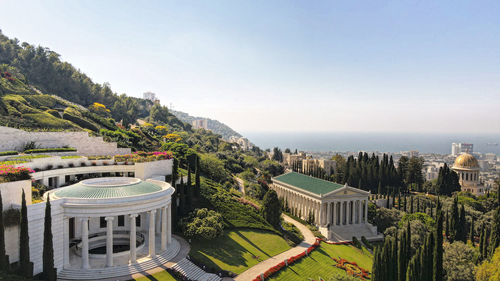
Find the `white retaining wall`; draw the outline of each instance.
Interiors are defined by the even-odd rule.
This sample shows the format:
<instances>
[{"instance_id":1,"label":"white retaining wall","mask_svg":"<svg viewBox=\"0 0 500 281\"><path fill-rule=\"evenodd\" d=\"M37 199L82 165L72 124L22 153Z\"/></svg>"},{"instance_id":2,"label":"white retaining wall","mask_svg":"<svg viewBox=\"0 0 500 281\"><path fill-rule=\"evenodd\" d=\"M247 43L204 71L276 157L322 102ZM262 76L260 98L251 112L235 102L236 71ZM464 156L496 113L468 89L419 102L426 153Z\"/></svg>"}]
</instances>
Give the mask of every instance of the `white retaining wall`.
<instances>
[{"instance_id":1,"label":"white retaining wall","mask_svg":"<svg viewBox=\"0 0 500 281\"><path fill-rule=\"evenodd\" d=\"M173 159L163 160L151 162L135 163L135 177L143 180L160 176L164 176L172 174Z\"/></svg>"},{"instance_id":2,"label":"white retaining wall","mask_svg":"<svg viewBox=\"0 0 500 281\"><path fill-rule=\"evenodd\" d=\"M90 137L88 132L29 132L12 128L0 126L0 151L22 150L26 143L33 142L42 148L55 148L67 146L77 148L78 154L85 155L106 155L127 154L132 151L128 148L118 148L116 143L112 142L105 142L102 137Z\"/></svg>"},{"instance_id":3,"label":"white retaining wall","mask_svg":"<svg viewBox=\"0 0 500 281\"><path fill-rule=\"evenodd\" d=\"M33 201L31 200L32 194L31 185L31 180L24 180L22 181L0 183L0 190L2 197L3 210L9 209L15 207L21 206L22 196L22 189L25 193L25 198L28 206Z\"/></svg>"}]
</instances>

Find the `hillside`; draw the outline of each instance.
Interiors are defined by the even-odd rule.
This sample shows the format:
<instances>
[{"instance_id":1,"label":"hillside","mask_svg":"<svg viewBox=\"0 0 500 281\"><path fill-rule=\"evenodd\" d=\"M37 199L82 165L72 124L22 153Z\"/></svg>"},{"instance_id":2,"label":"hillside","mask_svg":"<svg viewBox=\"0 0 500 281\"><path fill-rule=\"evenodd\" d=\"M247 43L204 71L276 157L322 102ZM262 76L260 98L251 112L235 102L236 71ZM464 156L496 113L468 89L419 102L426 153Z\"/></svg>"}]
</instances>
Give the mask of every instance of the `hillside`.
<instances>
[{"instance_id":1,"label":"hillside","mask_svg":"<svg viewBox=\"0 0 500 281\"><path fill-rule=\"evenodd\" d=\"M229 137L234 136L241 137L241 135L225 124L215 120L203 117L198 117L192 116L187 113L186 113L179 111L170 110L170 112L176 116L180 120L189 124L192 124L192 120L193 121L197 119L207 119L207 128L217 134L221 135L225 140L229 139Z\"/></svg>"}]
</instances>

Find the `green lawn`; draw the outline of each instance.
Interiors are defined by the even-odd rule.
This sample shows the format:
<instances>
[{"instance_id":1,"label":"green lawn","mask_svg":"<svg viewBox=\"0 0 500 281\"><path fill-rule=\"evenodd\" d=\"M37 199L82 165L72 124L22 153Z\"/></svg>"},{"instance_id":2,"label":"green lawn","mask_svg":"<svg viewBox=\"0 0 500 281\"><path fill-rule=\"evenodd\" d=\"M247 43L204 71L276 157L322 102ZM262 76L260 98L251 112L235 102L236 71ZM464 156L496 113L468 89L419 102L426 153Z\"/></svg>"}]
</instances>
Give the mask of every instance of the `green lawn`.
<instances>
[{"instance_id":1,"label":"green lawn","mask_svg":"<svg viewBox=\"0 0 500 281\"><path fill-rule=\"evenodd\" d=\"M238 274L259 262L289 249L290 247L284 239L277 234L267 231L252 229L234 229L226 231L224 235L213 240L209 241L192 241L190 255L200 262L210 267L233 272Z\"/></svg>"},{"instance_id":2,"label":"green lawn","mask_svg":"<svg viewBox=\"0 0 500 281\"><path fill-rule=\"evenodd\" d=\"M177 279L176 279L166 271L162 271L151 275L149 275L147 276L134 279L134 280L139 281L150 281L154 280L163 281L177 281Z\"/></svg>"},{"instance_id":3,"label":"green lawn","mask_svg":"<svg viewBox=\"0 0 500 281\"><path fill-rule=\"evenodd\" d=\"M361 250L349 245L330 245L322 242L320 247L313 251L309 257L306 257L287 268L272 276L269 280L276 280L299 281L310 280L309 278L315 280L319 280L320 277L327 280L336 274L346 274L344 270L335 267L336 262L332 260L331 257L340 257L352 262L353 261L363 268L371 271L373 260L373 256L365 249Z\"/></svg>"}]
</instances>

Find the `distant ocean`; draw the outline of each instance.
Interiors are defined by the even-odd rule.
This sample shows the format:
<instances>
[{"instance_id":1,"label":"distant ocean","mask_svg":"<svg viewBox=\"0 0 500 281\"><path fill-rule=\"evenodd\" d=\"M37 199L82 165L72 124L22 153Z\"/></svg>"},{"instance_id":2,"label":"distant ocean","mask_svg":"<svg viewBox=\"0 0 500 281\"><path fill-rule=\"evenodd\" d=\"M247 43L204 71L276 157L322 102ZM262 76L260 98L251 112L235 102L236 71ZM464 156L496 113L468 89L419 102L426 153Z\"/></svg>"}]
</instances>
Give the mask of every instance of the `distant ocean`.
<instances>
[{"instance_id":1,"label":"distant ocean","mask_svg":"<svg viewBox=\"0 0 500 281\"><path fill-rule=\"evenodd\" d=\"M355 133L349 132L313 133L309 132L301 133L248 132L242 134L262 149L277 147L319 152L338 151L362 151L397 152L403 151L416 150L422 153L432 153L447 154L451 153L451 143L456 142L470 143L474 144L474 152L489 153L494 153L500 156L500 134L480 134L472 135L466 134L462 135L454 134L440 134L378 133Z\"/></svg>"}]
</instances>

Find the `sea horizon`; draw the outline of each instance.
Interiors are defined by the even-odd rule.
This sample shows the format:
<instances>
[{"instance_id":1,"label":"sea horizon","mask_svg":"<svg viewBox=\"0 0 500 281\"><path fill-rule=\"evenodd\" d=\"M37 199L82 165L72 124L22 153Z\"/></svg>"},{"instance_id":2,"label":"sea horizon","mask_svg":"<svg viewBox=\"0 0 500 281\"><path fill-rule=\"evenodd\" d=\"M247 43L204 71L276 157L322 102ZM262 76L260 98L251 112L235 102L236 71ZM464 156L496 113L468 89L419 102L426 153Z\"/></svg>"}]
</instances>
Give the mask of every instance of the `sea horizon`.
<instances>
[{"instance_id":1,"label":"sea horizon","mask_svg":"<svg viewBox=\"0 0 500 281\"><path fill-rule=\"evenodd\" d=\"M245 132L241 134L253 143L263 149L278 147L282 149L288 148L314 152L340 152L375 151L396 153L402 151L416 150L423 153L451 154L451 143L472 143L474 146L474 152L487 153L494 153L500 156L500 133L479 133L475 134L445 133L437 133L373 132Z\"/></svg>"}]
</instances>

